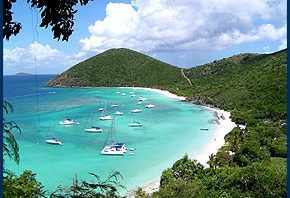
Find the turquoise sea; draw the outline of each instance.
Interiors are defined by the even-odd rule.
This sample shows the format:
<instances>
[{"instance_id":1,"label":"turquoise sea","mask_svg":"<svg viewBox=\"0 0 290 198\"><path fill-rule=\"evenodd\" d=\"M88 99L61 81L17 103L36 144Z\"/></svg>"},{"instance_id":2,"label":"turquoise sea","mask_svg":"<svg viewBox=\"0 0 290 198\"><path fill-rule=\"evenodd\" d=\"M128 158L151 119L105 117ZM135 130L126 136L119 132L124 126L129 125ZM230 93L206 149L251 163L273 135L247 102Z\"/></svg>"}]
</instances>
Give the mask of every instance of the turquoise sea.
<instances>
[{"instance_id":1,"label":"turquoise sea","mask_svg":"<svg viewBox=\"0 0 290 198\"><path fill-rule=\"evenodd\" d=\"M86 179L94 179L87 173L91 172L98 175L103 179L112 172L119 171L123 177L120 181L129 191L159 179L163 170L173 165L175 161L183 157L186 153L192 156L197 155L207 143L212 136L216 125L211 122L215 118L213 112L199 106L173 99L152 91L138 90L134 91L137 97L132 98L129 93L133 89L109 88L52 88L43 86L53 75L41 75L36 78L36 76L4 76L4 98L14 106L14 113L8 116L8 119L15 121L22 130L21 134L16 133L15 135L20 148L20 161L19 165L10 160L6 160L6 167L18 174L27 169L31 170L37 174L37 179L41 181L48 193L53 192L58 185L71 185L73 176L77 175L79 180ZM111 125L111 121L101 121L97 118L103 114L97 110L100 105L107 107L107 113L112 115L116 111L124 111L124 116L116 116L115 127L115 141L124 143L130 147L135 148L135 155L115 156L104 156L100 154ZM100 134L93 134L84 132L84 128L92 124L102 127L104 131ZM63 142L63 146L49 145L44 140L53 136L59 138ZM71 126L62 126L57 123L68 117L73 119L80 124ZM127 125L134 119L143 122L144 126L140 128L132 128ZM139 95L148 98L141 106L137 104ZM137 107L141 109L142 113L131 114L130 110ZM143 106L150 103L155 104L155 108L147 109ZM209 128L209 131L201 131L200 128ZM110 104L117 104L120 106L112 108ZM116 94L117 91L126 93L126 95Z\"/></svg>"}]
</instances>

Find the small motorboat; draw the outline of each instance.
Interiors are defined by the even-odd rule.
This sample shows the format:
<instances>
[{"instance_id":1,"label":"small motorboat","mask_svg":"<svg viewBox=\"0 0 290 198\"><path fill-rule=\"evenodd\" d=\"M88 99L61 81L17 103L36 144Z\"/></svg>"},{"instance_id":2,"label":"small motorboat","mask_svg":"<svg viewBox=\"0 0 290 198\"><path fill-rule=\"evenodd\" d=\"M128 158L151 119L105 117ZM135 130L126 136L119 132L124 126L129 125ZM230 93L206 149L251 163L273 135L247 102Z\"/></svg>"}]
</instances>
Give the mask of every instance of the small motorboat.
<instances>
[{"instance_id":1,"label":"small motorboat","mask_svg":"<svg viewBox=\"0 0 290 198\"><path fill-rule=\"evenodd\" d=\"M73 125L74 123L73 119L68 118L63 121L60 121L59 124L62 125Z\"/></svg>"},{"instance_id":2,"label":"small motorboat","mask_svg":"<svg viewBox=\"0 0 290 198\"><path fill-rule=\"evenodd\" d=\"M52 139L48 139L47 138L46 143L56 145L63 145L61 141L55 138L50 138Z\"/></svg>"},{"instance_id":3,"label":"small motorboat","mask_svg":"<svg viewBox=\"0 0 290 198\"><path fill-rule=\"evenodd\" d=\"M118 107L120 105L114 104L112 104L111 107Z\"/></svg>"},{"instance_id":4,"label":"small motorboat","mask_svg":"<svg viewBox=\"0 0 290 198\"><path fill-rule=\"evenodd\" d=\"M144 104L142 103L144 102L140 101L136 103L139 105Z\"/></svg>"},{"instance_id":5,"label":"small motorboat","mask_svg":"<svg viewBox=\"0 0 290 198\"><path fill-rule=\"evenodd\" d=\"M142 112L142 110L135 108L137 109L133 109L132 108L131 113L137 113Z\"/></svg>"},{"instance_id":6,"label":"small motorboat","mask_svg":"<svg viewBox=\"0 0 290 198\"><path fill-rule=\"evenodd\" d=\"M155 108L155 105L151 104L147 104L149 105L145 105L145 108Z\"/></svg>"},{"instance_id":7,"label":"small motorboat","mask_svg":"<svg viewBox=\"0 0 290 198\"><path fill-rule=\"evenodd\" d=\"M100 127L94 126L90 127L92 128L87 128L86 127L85 132L96 133L101 133L103 131Z\"/></svg>"},{"instance_id":8,"label":"small motorboat","mask_svg":"<svg viewBox=\"0 0 290 198\"><path fill-rule=\"evenodd\" d=\"M117 111L113 114L118 115L123 115L125 113L118 111Z\"/></svg>"},{"instance_id":9,"label":"small motorboat","mask_svg":"<svg viewBox=\"0 0 290 198\"><path fill-rule=\"evenodd\" d=\"M207 128L203 128L199 129L205 131L206 130L210 130Z\"/></svg>"},{"instance_id":10,"label":"small motorboat","mask_svg":"<svg viewBox=\"0 0 290 198\"><path fill-rule=\"evenodd\" d=\"M139 101L143 101L147 100L147 99L143 97L139 97Z\"/></svg>"},{"instance_id":11,"label":"small motorboat","mask_svg":"<svg viewBox=\"0 0 290 198\"><path fill-rule=\"evenodd\" d=\"M102 107L98 108L98 111L104 111L104 109L105 108Z\"/></svg>"},{"instance_id":12,"label":"small motorboat","mask_svg":"<svg viewBox=\"0 0 290 198\"><path fill-rule=\"evenodd\" d=\"M114 118L110 115L107 115L99 117L100 120L112 120Z\"/></svg>"},{"instance_id":13,"label":"small motorboat","mask_svg":"<svg viewBox=\"0 0 290 198\"><path fill-rule=\"evenodd\" d=\"M127 94L125 93L120 94L123 95L123 96Z\"/></svg>"}]
</instances>

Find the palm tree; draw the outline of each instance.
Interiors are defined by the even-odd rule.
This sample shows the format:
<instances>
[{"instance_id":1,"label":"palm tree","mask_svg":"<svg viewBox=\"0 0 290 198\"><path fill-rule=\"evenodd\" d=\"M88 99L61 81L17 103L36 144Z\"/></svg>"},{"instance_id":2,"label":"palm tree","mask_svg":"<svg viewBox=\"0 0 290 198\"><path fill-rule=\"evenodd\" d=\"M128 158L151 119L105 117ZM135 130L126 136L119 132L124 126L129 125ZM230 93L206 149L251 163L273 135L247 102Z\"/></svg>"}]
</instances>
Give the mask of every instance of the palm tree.
<instances>
[{"instance_id":1,"label":"palm tree","mask_svg":"<svg viewBox=\"0 0 290 198\"><path fill-rule=\"evenodd\" d=\"M51 194L50 198L77 198L81 197L92 198L97 198L110 197L115 198L120 197L115 193L119 193L118 192L117 188L120 187L125 189L125 187L119 183L119 177L123 178L119 172L115 172L110 175L103 181L100 180L99 176L93 173L88 173L91 175L96 179L96 182L94 181L87 182L87 181L78 182L77 175L73 180L73 185L68 187L66 186L58 186L57 190Z\"/></svg>"},{"instance_id":2,"label":"palm tree","mask_svg":"<svg viewBox=\"0 0 290 198\"><path fill-rule=\"evenodd\" d=\"M19 148L17 143L12 132L15 130L16 130L19 132L21 132L20 128L19 128L15 122L11 121L6 121L6 120L3 115L3 155L7 155L10 159L12 159L18 164L20 159L19 152ZM13 107L9 102L5 101L3 101L3 114L6 114L13 113Z\"/></svg>"}]
</instances>

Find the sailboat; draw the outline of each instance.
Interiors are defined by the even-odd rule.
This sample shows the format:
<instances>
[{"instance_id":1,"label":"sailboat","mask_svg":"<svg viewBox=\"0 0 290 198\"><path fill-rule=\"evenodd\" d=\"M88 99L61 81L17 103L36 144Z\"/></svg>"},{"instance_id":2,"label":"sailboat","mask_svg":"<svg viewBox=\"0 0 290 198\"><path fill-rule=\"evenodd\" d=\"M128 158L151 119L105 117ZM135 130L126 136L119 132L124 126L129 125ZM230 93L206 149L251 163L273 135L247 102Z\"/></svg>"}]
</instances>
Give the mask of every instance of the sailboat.
<instances>
[{"instance_id":1,"label":"sailboat","mask_svg":"<svg viewBox=\"0 0 290 198\"><path fill-rule=\"evenodd\" d=\"M132 108L131 113L139 113L143 111L137 108L134 109L133 110Z\"/></svg>"},{"instance_id":2,"label":"sailboat","mask_svg":"<svg viewBox=\"0 0 290 198\"><path fill-rule=\"evenodd\" d=\"M54 137L44 140L47 142L45 143L56 145L63 145L61 141L61 140L58 139Z\"/></svg>"},{"instance_id":3,"label":"sailboat","mask_svg":"<svg viewBox=\"0 0 290 198\"><path fill-rule=\"evenodd\" d=\"M117 111L113 114L118 115L123 115L125 113L118 111Z\"/></svg>"},{"instance_id":4,"label":"sailboat","mask_svg":"<svg viewBox=\"0 0 290 198\"><path fill-rule=\"evenodd\" d=\"M101 105L99 106L98 111L103 111L104 109ZM101 104L101 98L100 100L100 104Z\"/></svg>"},{"instance_id":5,"label":"sailboat","mask_svg":"<svg viewBox=\"0 0 290 198\"><path fill-rule=\"evenodd\" d=\"M73 125L75 123L73 119L71 118L65 118L64 120L59 122L60 125ZM66 109L65 110L66 112Z\"/></svg>"},{"instance_id":6,"label":"sailboat","mask_svg":"<svg viewBox=\"0 0 290 198\"><path fill-rule=\"evenodd\" d=\"M100 127L94 126L93 126L91 117L90 115L88 119L90 119L91 123L90 121L91 126L90 124L91 127L89 128L85 128L85 132L96 133L101 133L103 131ZM87 119L87 121L86 124L88 121Z\"/></svg>"},{"instance_id":7,"label":"sailboat","mask_svg":"<svg viewBox=\"0 0 290 198\"><path fill-rule=\"evenodd\" d=\"M73 125L74 123L73 119L69 118L68 118L64 119L64 120L59 122L60 125Z\"/></svg>"},{"instance_id":8,"label":"sailboat","mask_svg":"<svg viewBox=\"0 0 290 198\"><path fill-rule=\"evenodd\" d=\"M108 141L111 143L108 145L106 145L106 140L104 146L104 147L101 152L102 155L125 155L125 154L127 151L127 149L124 143L115 143L113 138L115 127L115 119L113 119L112 122L108 135L109 135Z\"/></svg>"},{"instance_id":9,"label":"sailboat","mask_svg":"<svg viewBox=\"0 0 290 198\"><path fill-rule=\"evenodd\" d=\"M137 122L134 118L134 115L132 120L134 121L130 123L127 125L130 127L141 127L144 125L138 121Z\"/></svg>"},{"instance_id":10,"label":"sailboat","mask_svg":"<svg viewBox=\"0 0 290 198\"><path fill-rule=\"evenodd\" d=\"M143 124L137 121L132 122L134 123L129 123L129 127L142 127L143 125Z\"/></svg>"},{"instance_id":11,"label":"sailboat","mask_svg":"<svg viewBox=\"0 0 290 198\"><path fill-rule=\"evenodd\" d=\"M105 106L105 110L103 112L102 116L98 118L101 120L111 120L114 118L110 115L106 114L106 104Z\"/></svg>"},{"instance_id":12,"label":"sailboat","mask_svg":"<svg viewBox=\"0 0 290 198\"><path fill-rule=\"evenodd\" d=\"M46 143L56 145L63 145L61 141L55 138L50 138L52 139L48 139L47 138Z\"/></svg>"},{"instance_id":13,"label":"sailboat","mask_svg":"<svg viewBox=\"0 0 290 198\"><path fill-rule=\"evenodd\" d=\"M151 104L147 104L149 105L145 105L145 108L155 108L155 105Z\"/></svg>"}]
</instances>

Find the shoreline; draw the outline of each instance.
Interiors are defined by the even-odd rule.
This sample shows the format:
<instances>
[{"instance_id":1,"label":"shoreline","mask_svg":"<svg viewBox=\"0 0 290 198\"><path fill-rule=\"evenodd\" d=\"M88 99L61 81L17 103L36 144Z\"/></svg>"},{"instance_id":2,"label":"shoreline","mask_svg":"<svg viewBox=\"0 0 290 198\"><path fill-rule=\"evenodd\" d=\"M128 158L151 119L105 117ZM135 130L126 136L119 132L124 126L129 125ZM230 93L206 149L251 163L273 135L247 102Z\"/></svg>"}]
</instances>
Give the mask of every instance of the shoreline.
<instances>
[{"instance_id":1,"label":"shoreline","mask_svg":"<svg viewBox=\"0 0 290 198\"><path fill-rule=\"evenodd\" d=\"M226 144L224 139L225 135L229 133L237 125L231 121L230 116L230 112L220 109L213 107L206 106L206 104L195 104L200 106L211 111L216 114L218 121L216 124L218 126L214 130L213 135L209 142L205 145L197 155L190 154L190 151L188 156L192 159L195 159L206 168L209 167L207 163L211 154L216 154L219 149ZM180 96L173 94L166 90L157 89L153 88L137 87L114 87L117 88L121 88L137 90L144 90L156 92L168 97L182 101L186 101L190 103L190 104L194 104L186 99L186 97ZM140 187L146 194L150 195L159 190L160 183L160 179ZM69 87L72 88L115 88L113 87ZM127 197L134 197L134 193L136 189L128 192Z\"/></svg>"},{"instance_id":2,"label":"shoreline","mask_svg":"<svg viewBox=\"0 0 290 198\"><path fill-rule=\"evenodd\" d=\"M174 94L173 94L166 90L164 90L153 88L136 87L135 87L117 87L120 88L124 88L136 90L144 90L156 92L168 97L175 99L182 100L180 101L185 101L186 99L187 98L182 96L178 96Z\"/></svg>"},{"instance_id":3,"label":"shoreline","mask_svg":"<svg viewBox=\"0 0 290 198\"><path fill-rule=\"evenodd\" d=\"M214 129L213 135L209 142L205 145L199 153L199 154L195 155L189 154L190 159L195 159L206 168L210 167L207 163L211 154L216 154L219 149L226 144L224 139L225 135L229 133L236 125L235 123L231 121L230 116L230 112L228 112L224 110L203 105L198 105L200 106L211 111L216 114L218 120L216 129ZM178 96L167 91L163 90L150 88L134 87L117 87L120 88L129 88L137 90L140 89L156 92L168 97L176 99L183 101L186 101L186 98L182 96ZM140 188L147 194L150 195L159 190L160 182L160 180L156 180ZM127 196L130 197L134 197L134 191L132 192L133 191L129 192Z\"/></svg>"}]
</instances>

